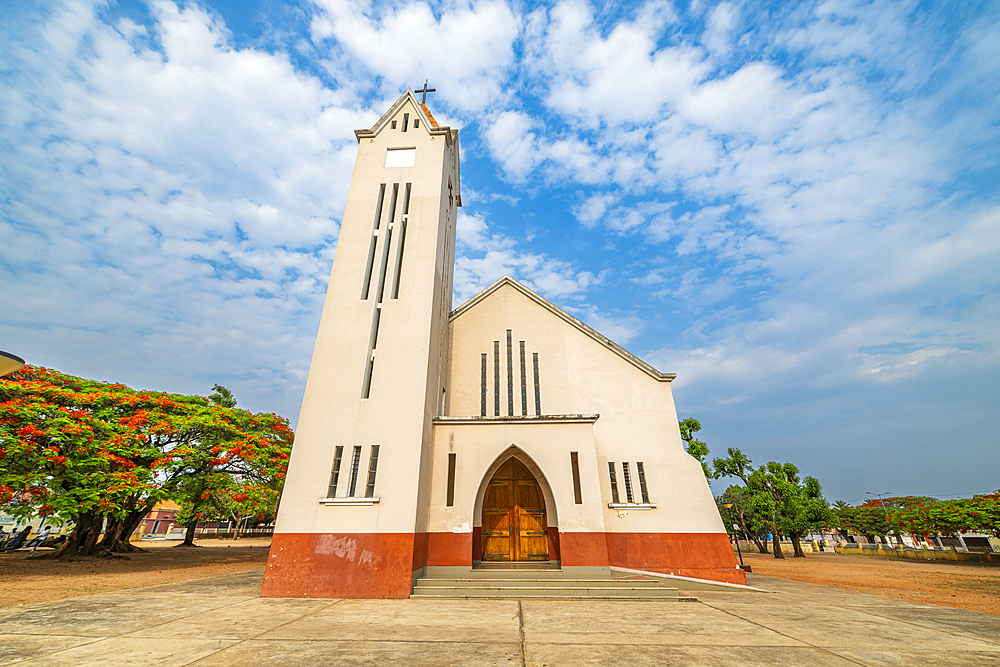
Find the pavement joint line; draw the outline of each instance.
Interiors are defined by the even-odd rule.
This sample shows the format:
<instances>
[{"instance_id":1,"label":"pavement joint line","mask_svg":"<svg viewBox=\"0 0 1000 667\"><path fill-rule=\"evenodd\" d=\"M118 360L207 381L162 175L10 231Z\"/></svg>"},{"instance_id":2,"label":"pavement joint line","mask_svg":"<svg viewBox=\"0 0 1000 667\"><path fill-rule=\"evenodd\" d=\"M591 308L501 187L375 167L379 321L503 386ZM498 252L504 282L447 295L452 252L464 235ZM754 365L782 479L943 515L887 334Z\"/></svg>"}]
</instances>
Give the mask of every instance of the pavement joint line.
<instances>
[{"instance_id":1,"label":"pavement joint line","mask_svg":"<svg viewBox=\"0 0 1000 667\"><path fill-rule=\"evenodd\" d=\"M740 616L727 610L713 606L703 601L700 603L717 610L749 623L765 629L795 641L800 642L808 647L816 649L837 657L842 658L863 667L869 667L858 661L835 653L825 647L818 646L814 645L807 641L792 636L769 627L761 623Z\"/></svg>"},{"instance_id":2,"label":"pavement joint line","mask_svg":"<svg viewBox=\"0 0 1000 667\"><path fill-rule=\"evenodd\" d=\"M154 628L171 623L183 620L206 613L212 612L216 612L220 610L238 605L255 598L251 597L242 599L226 604L182 616L174 618L145 627L139 630L135 630L118 636L127 637L131 636L138 632Z\"/></svg>"},{"instance_id":3,"label":"pavement joint line","mask_svg":"<svg viewBox=\"0 0 1000 667\"><path fill-rule=\"evenodd\" d=\"M187 663L182 667L187 667L190 665L195 665L199 662L218 653L240 645L247 641L256 639L266 633L287 625L301 620L319 611L324 610L339 603L344 601L344 599L334 599L328 604L314 610L306 613L296 618L268 629L262 631L255 635L235 640L233 644L218 649L210 653L196 659L192 662ZM259 595L249 599L251 600L266 599Z\"/></svg>"},{"instance_id":4,"label":"pavement joint line","mask_svg":"<svg viewBox=\"0 0 1000 667\"><path fill-rule=\"evenodd\" d=\"M520 649L521 666L526 667L525 633L524 628L524 620L522 600L518 599L518 630Z\"/></svg>"},{"instance_id":5,"label":"pavement joint line","mask_svg":"<svg viewBox=\"0 0 1000 667\"><path fill-rule=\"evenodd\" d=\"M924 631L931 629L940 631L940 628L933 628L905 619L881 616L870 611L870 607L863 605L854 605L832 604L829 606L841 609L846 609L869 616L884 620L886 619L909 625ZM981 637L967 632L963 630L958 630L963 636L990 644L996 645L1000 649L1000 641ZM826 586L822 584L815 584L811 582L795 582L798 583L804 583L815 586L822 586L826 588L832 588L840 590L849 590L855 593L859 593L879 597L878 594L868 593L865 591L857 591L853 589L842 589L832 586ZM920 604L929 605L937 609L954 609L957 611L969 613L983 613L973 611L929 603L919 603ZM798 599L809 600L805 596L782 592L785 594ZM922 609L925 607L920 607L917 609Z\"/></svg>"}]
</instances>

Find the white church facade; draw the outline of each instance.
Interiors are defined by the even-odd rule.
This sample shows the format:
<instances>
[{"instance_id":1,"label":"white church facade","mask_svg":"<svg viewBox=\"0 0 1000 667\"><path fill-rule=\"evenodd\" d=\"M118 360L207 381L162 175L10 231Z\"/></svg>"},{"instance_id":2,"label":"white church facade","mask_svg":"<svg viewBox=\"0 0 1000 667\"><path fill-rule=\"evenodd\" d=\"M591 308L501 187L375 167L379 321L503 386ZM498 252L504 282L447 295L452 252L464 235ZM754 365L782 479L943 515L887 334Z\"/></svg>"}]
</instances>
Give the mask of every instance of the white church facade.
<instances>
[{"instance_id":1,"label":"white church facade","mask_svg":"<svg viewBox=\"0 0 1000 667\"><path fill-rule=\"evenodd\" d=\"M616 567L745 584L700 465L683 450L670 384L675 375L658 371L510 277L505 277L453 311L451 305L457 207L461 206L458 131L437 124L425 105L408 89L372 129L356 131L359 148L262 590L266 597L406 598L416 578L431 571L459 574L481 566L549 567L587 576Z\"/></svg>"}]
</instances>

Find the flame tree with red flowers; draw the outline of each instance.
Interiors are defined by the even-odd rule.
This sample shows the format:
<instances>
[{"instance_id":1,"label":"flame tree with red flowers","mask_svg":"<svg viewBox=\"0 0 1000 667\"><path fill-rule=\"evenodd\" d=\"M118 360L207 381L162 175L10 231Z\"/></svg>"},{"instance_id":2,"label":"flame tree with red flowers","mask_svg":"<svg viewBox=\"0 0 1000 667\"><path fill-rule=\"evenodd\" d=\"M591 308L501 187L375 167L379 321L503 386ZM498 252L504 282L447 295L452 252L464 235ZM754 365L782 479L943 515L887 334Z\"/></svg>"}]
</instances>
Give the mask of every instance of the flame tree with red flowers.
<instances>
[{"instance_id":1,"label":"flame tree with red flowers","mask_svg":"<svg viewBox=\"0 0 1000 667\"><path fill-rule=\"evenodd\" d=\"M292 432L286 420L273 414L257 414L212 403L206 398L132 389L120 384L87 380L40 367L26 366L0 380L0 504L18 517L37 513L70 521L75 525L65 542L46 557L63 558L137 549L127 541L144 516L159 500L176 496L197 477L230 474L229 484L238 486L248 470L281 482L291 448Z\"/></svg>"}]
</instances>

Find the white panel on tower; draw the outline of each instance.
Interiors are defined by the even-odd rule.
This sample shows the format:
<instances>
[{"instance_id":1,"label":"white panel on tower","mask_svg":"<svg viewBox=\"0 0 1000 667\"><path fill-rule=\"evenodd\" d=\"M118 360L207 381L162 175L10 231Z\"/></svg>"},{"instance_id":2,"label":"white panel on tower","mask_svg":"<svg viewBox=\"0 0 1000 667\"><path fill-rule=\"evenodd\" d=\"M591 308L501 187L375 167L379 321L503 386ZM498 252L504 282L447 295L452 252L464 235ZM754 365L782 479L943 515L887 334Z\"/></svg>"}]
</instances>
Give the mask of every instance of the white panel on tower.
<instances>
[{"instance_id":1,"label":"white panel on tower","mask_svg":"<svg viewBox=\"0 0 1000 667\"><path fill-rule=\"evenodd\" d=\"M387 149L384 168L402 167L414 167L416 148L397 148L395 149Z\"/></svg>"}]
</instances>

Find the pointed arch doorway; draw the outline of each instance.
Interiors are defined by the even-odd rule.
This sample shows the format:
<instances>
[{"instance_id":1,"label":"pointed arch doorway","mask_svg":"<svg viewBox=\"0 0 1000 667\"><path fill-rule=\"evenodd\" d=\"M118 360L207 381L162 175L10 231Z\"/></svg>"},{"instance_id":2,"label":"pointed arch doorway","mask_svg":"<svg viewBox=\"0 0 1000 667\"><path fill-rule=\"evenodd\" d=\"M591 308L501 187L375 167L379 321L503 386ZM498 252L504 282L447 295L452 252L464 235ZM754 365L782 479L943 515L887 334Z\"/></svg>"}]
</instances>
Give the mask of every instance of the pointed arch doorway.
<instances>
[{"instance_id":1,"label":"pointed arch doorway","mask_svg":"<svg viewBox=\"0 0 1000 667\"><path fill-rule=\"evenodd\" d=\"M548 529L544 496L536 478L520 461L512 457L498 469L489 482L483 499L481 525L482 562L512 561L549 561Z\"/></svg>"}]
</instances>

